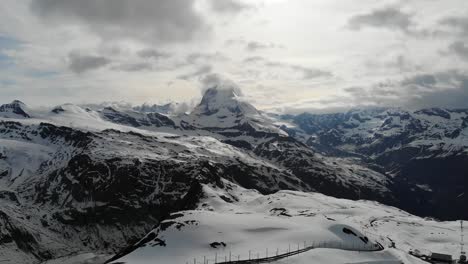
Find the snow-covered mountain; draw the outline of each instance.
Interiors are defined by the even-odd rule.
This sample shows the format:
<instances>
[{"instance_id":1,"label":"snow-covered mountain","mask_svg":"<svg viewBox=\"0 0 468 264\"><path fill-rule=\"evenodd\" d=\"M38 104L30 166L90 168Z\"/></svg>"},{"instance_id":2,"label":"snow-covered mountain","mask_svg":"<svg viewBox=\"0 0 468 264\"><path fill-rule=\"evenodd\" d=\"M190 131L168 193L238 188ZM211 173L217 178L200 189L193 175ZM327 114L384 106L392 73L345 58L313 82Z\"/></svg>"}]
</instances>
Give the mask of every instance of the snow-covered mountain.
<instances>
[{"instance_id":1,"label":"snow-covered mountain","mask_svg":"<svg viewBox=\"0 0 468 264\"><path fill-rule=\"evenodd\" d=\"M449 109L434 108L414 111L399 109L378 109L354 110L344 113L319 115L309 114L303 114L296 116L284 116L292 125L286 130L297 139L316 149L334 156L350 156L357 157L370 166L374 164L382 169L380 171L390 175L397 187L398 196L402 199L402 207L415 213L423 215L429 215L446 218L468 217L462 208L468 201L468 196L464 195L468 185L468 109ZM409 189L405 186L415 186ZM452 204L448 208L445 204Z\"/></svg>"},{"instance_id":2,"label":"snow-covered mountain","mask_svg":"<svg viewBox=\"0 0 468 264\"><path fill-rule=\"evenodd\" d=\"M28 114L28 110L25 104L22 102L18 100L14 100L13 102L6 104L0 105L0 116L6 118L10 117L13 118L30 118L30 115Z\"/></svg>"},{"instance_id":3,"label":"snow-covered mountain","mask_svg":"<svg viewBox=\"0 0 468 264\"><path fill-rule=\"evenodd\" d=\"M314 115L284 116L280 120L263 113L244 100L238 88L227 82L207 89L199 105L189 114L172 114L118 105L97 106L89 107L66 104L47 109L34 110L17 101L0 107L0 242L0 261L7 263L39 263L46 260L93 252L109 256L138 241L162 221L178 211L209 207L210 202L198 199L214 188L223 201L245 201L237 206L252 210L250 204L281 190L321 193L339 198L375 200L387 204L406 208L422 215L455 218L465 213L454 211L436 212L412 210L435 192L436 188L422 181L413 180L403 174L406 163L395 158L389 161L385 157L398 157L398 150L405 151L414 144L438 140L434 133L452 138L452 147L443 149L464 158L460 151L465 145L466 125L455 135L451 128L435 126L442 120L454 128L461 122L466 122L466 111L449 112L450 118L440 117L437 111L410 112L408 119L404 111L386 110L319 116ZM213 221L223 222L234 203L229 203L213 216ZM243 194L257 197L249 202L238 197ZM427 205L442 203L446 196L435 196L438 200ZM257 211L259 218L272 213ZM460 172L465 172L463 163L458 163ZM455 211L463 205L453 203ZM419 141L414 138L424 136L426 141ZM443 180L434 173L434 180ZM328 224L323 226L324 230L331 228ZM199 217L205 217L205 209ZM422 152L434 149L429 147ZM436 157L449 157L441 154Z\"/></svg>"},{"instance_id":4,"label":"snow-covered mountain","mask_svg":"<svg viewBox=\"0 0 468 264\"><path fill-rule=\"evenodd\" d=\"M241 130L254 130L258 132L273 133L282 133L278 128L272 125L271 119L264 115L253 106L242 98L242 94L240 90L235 84L227 82L212 87L206 90L200 102L190 114L183 117L183 121L195 127L199 128L210 129L218 131L221 129L233 129L237 128Z\"/></svg>"},{"instance_id":5,"label":"snow-covered mountain","mask_svg":"<svg viewBox=\"0 0 468 264\"><path fill-rule=\"evenodd\" d=\"M145 104L137 106L132 107L132 109L139 112L148 113L152 113L169 114L173 112L178 106L178 104L176 103L168 103L160 105L156 104Z\"/></svg>"}]
</instances>

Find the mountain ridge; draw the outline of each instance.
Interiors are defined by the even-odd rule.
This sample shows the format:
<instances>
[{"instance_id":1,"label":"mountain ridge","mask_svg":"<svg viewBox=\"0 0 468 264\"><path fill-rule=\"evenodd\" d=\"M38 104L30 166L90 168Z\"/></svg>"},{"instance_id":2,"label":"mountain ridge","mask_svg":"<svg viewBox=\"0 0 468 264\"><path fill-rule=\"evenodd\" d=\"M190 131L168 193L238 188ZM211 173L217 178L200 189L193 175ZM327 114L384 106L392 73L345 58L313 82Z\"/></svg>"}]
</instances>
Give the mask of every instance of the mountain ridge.
<instances>
[{"instance_id":1,"label":"mountain ridge","mask_svg":"<svg viewBox=\"0 0 468 264\"><path fill-rule=\"evenodd\" d=\"M453 201L449 191L455 184L468 185L455 179L444 185L437 181L437 170L430 182L411 171L425 166L424 157L434 164L442 157L460 156L461 160L451 160L448 165L463 171L465 159L464 141L466 126L468 110L410 112L390 110L359 111L325 116L311 115L285 116L274 118L259 111L241 98L233 86L209 88L195 111L189 114L172 115L117 107L94 109L67 104L55 107L48 111L28 110L31 115L28 119L16 115L0 117L0 201L8 206L0 209L2 222L8 223L9 228L0 229L0 236L10 242L0 246L11 258L37 262L69 254L74 247L80 252L92 251L111 254L138 240L170 214L183 209L177 206L195 183L215 185L229 193L229 187L222 182L226 180L243 188L255 189L265 196L283 190L323 193L340 198L375 200L406 209L424 216L428 215L450 219L461 216L463 212L442 210L441 204L450 200L455 210L463 207L465 198ZM400 161L391 155L401 156L407 150L406 156L416 155L417 159ZM444 139L458 148L431 144ZM434 194L440 201L424 200ZM66 247L62 242L75 236ZM426 211L433 206L441 211ZM436 123L443 121L447 126L442 127ZM425 150L413 153L412 149Z\"/></svg>"}]
</instances>

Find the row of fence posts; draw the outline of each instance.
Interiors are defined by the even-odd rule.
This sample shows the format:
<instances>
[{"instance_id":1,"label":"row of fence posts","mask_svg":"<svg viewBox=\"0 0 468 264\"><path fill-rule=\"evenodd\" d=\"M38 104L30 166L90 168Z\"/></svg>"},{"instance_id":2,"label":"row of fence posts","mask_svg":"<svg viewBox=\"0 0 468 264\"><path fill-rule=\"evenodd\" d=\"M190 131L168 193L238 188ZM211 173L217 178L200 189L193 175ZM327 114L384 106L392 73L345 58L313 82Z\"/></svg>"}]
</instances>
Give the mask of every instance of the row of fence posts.
<instances>
[{"instance_id":1,"label":"row of fence posts","mask_svg":"<svg viewBox=\"0 0 468 264\"><path fill-rule=\"evenodd\" d=\"M205 256L203 256L203 262L198 262L196 258L193 259L193 262L187 261L186 264L205 264L232 263L244 261L259 260L264 259L284 256L285 258L307 248L333 248L346 250L361 251L370 251L378 249L378 246L370 243L365 246L359 246L353 243L352 246L347 245L341 242L320 242L316 243L314 241L308 244L304 240L302 250L300 247L300 243L297 244L297 250L291 251L291 244L289 244L287 249L281 255L278 247L273 255L269 255L269 250L267 247L265 250L265 257L260 258L260 253L256 251L253 255L252 249L248 251L248 258L244 259L241 259L241 255L233 255L231 251L229 251L229 254L222 257L218 256L218 252L215 252L214 258L208 258Z\"/></svg>"}]
</instances>

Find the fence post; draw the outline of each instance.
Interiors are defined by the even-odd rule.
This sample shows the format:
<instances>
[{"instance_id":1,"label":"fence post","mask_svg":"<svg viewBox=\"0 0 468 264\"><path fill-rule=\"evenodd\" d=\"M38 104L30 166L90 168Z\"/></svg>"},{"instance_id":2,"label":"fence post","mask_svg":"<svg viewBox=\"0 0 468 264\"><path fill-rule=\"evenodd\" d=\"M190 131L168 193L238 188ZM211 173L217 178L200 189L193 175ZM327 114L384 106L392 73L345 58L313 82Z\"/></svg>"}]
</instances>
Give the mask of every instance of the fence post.
<instances>
[{"instance_id":1,"label":"fence post","mask_svg":"<svg viewBox=\"0 0 468 264\"><path fill-rule=\"evenodd\" d=\"M206 256L204 256L204 259L203 264L206 264Z\"/></svg>"},{"instance_id":2,"label":"fence post","mask_svg":"<svg viewBox=\"0 0 468 264\"><path fill-rule=\"evenodd\" d=\"M217 252L215 252L215 264L217 263Z\"/></svg>"},{"instance_id":3,"label":"fence post","mask_svg":"<svg viewBox=\"0 0 468 264\"><path fill-rule=\"evenodd\" d=\"M193 261L194 264L196 264L196 258L194 258Z\"/></svg>"},{"instance_id":4,"label":"fence post","mask_svg":"<svg viewBox=\"0 0 468 264\"><path fill-rule=\"evenodd\" d=\"M278 256L279 250L279 248L277 248L276 252L276 256Z\"/></svg>"}]
</instances>

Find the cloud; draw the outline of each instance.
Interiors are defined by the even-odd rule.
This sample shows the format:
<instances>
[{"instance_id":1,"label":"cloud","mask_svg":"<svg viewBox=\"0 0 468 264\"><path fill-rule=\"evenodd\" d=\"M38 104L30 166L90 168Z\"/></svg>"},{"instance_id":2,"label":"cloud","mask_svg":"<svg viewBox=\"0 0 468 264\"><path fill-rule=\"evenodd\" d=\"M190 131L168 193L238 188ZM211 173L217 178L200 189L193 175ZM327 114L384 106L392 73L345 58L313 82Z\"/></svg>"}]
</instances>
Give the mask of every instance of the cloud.
<instances>
[{"instance_id":1,"label":"cloud","mask_svg":"<svg viewBox=\"0 0 468 264\"><path fill-rule=\"evenodd\" d=\"M138 50L137 55L141 58L146 58L159 59L163 59L171 57L171 54L166 52L162 52L158 50L154 49L144 49L139 51Z\"/></svg>"},{"instance_id":2,"label":"cloud","mask_svg":"<svg viewBox=\"0 0 468 264\"><path fill-rule=\"evenodd\" d=\"M246 44L246 50L250 52L254 52L259 50L272 49L276 48L281 49L285 48L284 47L283 45L273 44L275 43L269 43L267 44L256 41L251 41Z\"/></svg>"},{"instance_id":3,"label":"cloud","mask_svg":"<svg viewBox=\"0 0 468 264\"><path fill-rule=\"evenodd\" d=\"M458 41L454 41L449 47L449 51L456 55L460 58L466 61L468 61L468 46L464 43L466 42Z\"/></svg>"},{"instance_id":4,"label":"cloud","mask_svg":"<svg viewBox=\"0 0 468 264\"><path fill-rule=\"evenodd\" d=\"M346 100L354 105L392 106L400 106L412 108L438 107L457 108L466 108L466 103L468 99L468 75L454 70L450 70L441 72L418 74L405 78L399 81L388 81L375 84L370 87L350 87L343 90L350 96L346 99L342 98L338 100Z\"/></svg>"},{"instance_id":5,"label":"cloud","mask_svg":"<svg viewBox=\"0 0 468 264\"><path fill-rule=\"evenodd\" d=\"M415 85L425 87L432 87L437 84L437 80L435 76L431 74L419 74L405 79L400 83L405 86L410 85Z\"/></svg>"},{"instance_id":6,"label":"cloud","mask_svg":"<svg viewBox=\"0 0 468 264\"><path fill-rule=\"evenodd\" d=\"M450 16L452 17L447 17L441 20L439 24L445 26L449 26L459 31L457 32L463 36L468 36L468 18L465 16L461 17L457 16Z\"/></svg>"},{"instance_id":7,"label":"cloud","mask_svg":"<svg viewBox=\"0 0 468 264\"><path fill-rule=\"evenodd\" d=\"M153 65L149 63L143 62L142 63L124 64L114 67L112 69L120 71L133 72L148 71L153 69Z\"/></svg>"},{"instance_id":8,"label":"cloud","mask_svg":"<svg viewBox=\"0 0 468 264\"><path fill-rule=\"evenodd\" d=\"M245 44L247 41L245 39L241 38L230 38L232 39L227 39L224 44L224 45L230 47L228 46L241 45L245 45Z\"/></svg>"},{"instance_id":9,"label":"cloud","mask_svg":"<svg viewBox=\"0 0 468 264\"><path fill-rule=\"evenodd\" d=\"M243 94L240 88L236 83L229 79L219 74L213 73L209 74L208 74L202 78L200 78L201 90L202 94L204 94L205 93L207 89L214 88L221 90L225 89L226 90L233 90L238 96L242 96Z\"/></svg>"},{"instance_id":10,"label":"cloud","mask_svg":"<svg viewBox=\"0 0 468 264\"><path fill-rule=\"evenodd\" d=\"M196 52L194 53L187 54L186 61L190 64L206 63L215 62L225 62L230 60L228 57L223 54L219 52L209 53Z\"/></svg>"},{"instance_id":11,"label":"cloud","mask_svg":"<svg viewBox=\"0 0 468 264\"><path fill-rule=\"evenodd\" d=\"M468 102L468 75L460 73L456 71L448 71L446 72L437 73L433 76L437 81L432 87L432 89L422 91L420 95L415 97L410 103L411 106L419 108L424 107L437 107L460 108L466 108L466 102Z\"/></svg>"},{"instance_id":12,"label":"cloud","mask_svg":"<svg viewBox=\"0 0 468 264\"><path fill-rule=\"evenodd\" d=\"M111 62L108 58L100 56L87 55L83 55L77 52L71 52L68 57L69 67L69 69L78 74L91 70L97 69L107 65Z\"/></svg>"},{"instance_id":13,"label":"cloud","mask_svg":"<svg viewBox=\"0 0 468 264\"><path fill-rule=\"evenodd\" d=\"M303 79L306 80L312 79L320 77L331 77L332 75L330 72L321 70L320 69L310 68L302 66L294 65L292 65L288 66L297 71L298 71L302 72L303 76Z\"/></svg>"},{"instance_id":14,"label":"cloud","mask_svg":"<svg viewBox=\"0 0 468 264\"><path fill-rule=\"evenodd\" d=\"M223 78L218 74L213 73L213 74L206 75L205 77L200 79L200 83L202 84L202 87L204 87L207 89L218 85L223 82Z\"/></svg>"},{"instance_id":15,"label":"cloud","mask_svg":"<svg viewBox=\"0 0 468 264\"><path fill-rule=\"evenodd\" d=\"M250 41L252 42L247 43L246 48L248 51L255 51L265 49L271 48L272 47L271 45L267 45L259 42L254 41Z\"/></svg>"},{"instance_id":16,"label":"cloud","mask_svg":"<svg viewBox=\"0 0 468 264\"><path fill-rule=\"evenodd\" d=\"M210 65L201 65L203 66L199 66L195 71L185 74L180 75L176 78L184 80L189 80L197 77L201 78L200 77L208 74L212 72L212 66Z\"/></svg>"},{"instance_id":17,"label":"cloud","mask_svg":"<svg viewBox=\"0 0 468 264\"><path fill-rule=\"evenodd\" d=\"M216 12L226 14L224 13L235 14L249 9L252 8L250 5L234 0L210 0L209 2L212 9Z\"/></svg>"},{"instance_id":18,"label":"cloud","mask_svg":"<svg viewBox=\"0 0 468 264\"><path fill-rule=\"evenodd\" d=\"M38 16L43 19L52 23L71 24L79 24L87 26L88 29L98 34L105 40L133 38L142 41L154 43L155 40L161 43L171 43L192 40L198 35L209 30L209 28L205 21L195 8L195 1L179 0L134 0L130 1L124 0L36 0L31 2L31 10Z\"/></svg>"},{"instance_id":19,"label":"cloud","mask_svg":"<svg viewBox=\"0 0 468 264\"><path fill-rule=\"evenodd\" d=\"M279 68L283 70L290 71L294 73L299 73L302 80L310 80L315 78L324 77L329 77L333 76L331 72L322 70L315 68L302 66L300 65L292 64L276 61L272 61L261 56L251 56L244 59L243 62L249 64L247 63L254 64L261 64L267 67L274 68Z\"/></svg>"},{"instance_id":20,"label":"cloud","mask_svg":"<svg viewBox=\"0 0 468 264\"><path fill-rule=\"evenodd\" d=\"M392 30L398 30L408 32L413 23L412 19L413 15L405 13L398 9L391 7L385 7L387 8L377 9L370 12L370 13L353 16L348 22L349 28L353 30L360 30L365 27L385 28Z\"/></svg>"},{"instance_id":21,"label":"cloud","mask_svg":"<svg viewBox=\"0 0 468 264\"><path fill-rule=\"evenodd\" d=\"M264 62L267 60L263 57L259 56L251 56L246 58L242 61L245 63L253 63Z\"/></svg>"}]
</instances>

